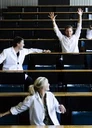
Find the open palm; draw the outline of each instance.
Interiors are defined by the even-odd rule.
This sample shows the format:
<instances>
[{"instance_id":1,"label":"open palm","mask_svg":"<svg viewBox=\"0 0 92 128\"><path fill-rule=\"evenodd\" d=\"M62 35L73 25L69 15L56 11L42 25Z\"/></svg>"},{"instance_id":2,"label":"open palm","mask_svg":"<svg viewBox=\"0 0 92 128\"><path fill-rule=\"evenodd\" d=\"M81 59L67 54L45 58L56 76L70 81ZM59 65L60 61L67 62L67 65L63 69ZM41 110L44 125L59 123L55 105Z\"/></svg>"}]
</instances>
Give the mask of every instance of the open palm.
<instances>
[{"instance_id":1,"label":"open palm","mask_svg":"<svg viewBox=\"0 0 92 128\"><path fill-rule=\"evenodd\" d=\"M80 16L81 15L83 14L83 10L80 8L79 7L77 12Z\"/></svg>"},{"instance_id":2,"label":"open palm","mask_svg":"<svg viewBox=\"0 0 92 128\"><path fill-rule=\"evenodd\" d=\"M48 17L51 18L52 22L53 20L54 22L57 15L54 15L54 12L50 12Z\"/></svg>"}]
</instances>

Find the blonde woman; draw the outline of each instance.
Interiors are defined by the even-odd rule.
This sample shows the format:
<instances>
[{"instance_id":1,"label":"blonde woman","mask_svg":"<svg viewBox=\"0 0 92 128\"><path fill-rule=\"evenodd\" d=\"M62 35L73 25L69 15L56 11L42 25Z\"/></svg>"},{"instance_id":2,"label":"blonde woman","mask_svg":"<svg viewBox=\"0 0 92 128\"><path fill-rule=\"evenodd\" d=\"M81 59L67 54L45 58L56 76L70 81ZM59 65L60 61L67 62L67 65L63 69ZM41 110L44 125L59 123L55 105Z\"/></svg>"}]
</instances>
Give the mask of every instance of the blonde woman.
<instances>
[{"instance_id":1,"label":"blonde woman","mask_svg":"<svg viewBox=\"0 0 92 128\"><path fill-rule=\"evenodd\" d=\"M0 117L2 117L9 114L16 115L28 109L29 109L29 114L30 124L33 125L60 125L56 115L56 112L61 113L65 113L66 111L65 107L63 105L59 105L59 104L57 100L54 95L50 92L48 91L49 89L49 85L50 85L47 78L43 77L39 77L35 80L34 84L29 86L29 88L30 96L27 96L24 100L24 101L20 103L16 106L13 107L8 111L4 113L0 114Z\"/></svg>"}]
</instances>

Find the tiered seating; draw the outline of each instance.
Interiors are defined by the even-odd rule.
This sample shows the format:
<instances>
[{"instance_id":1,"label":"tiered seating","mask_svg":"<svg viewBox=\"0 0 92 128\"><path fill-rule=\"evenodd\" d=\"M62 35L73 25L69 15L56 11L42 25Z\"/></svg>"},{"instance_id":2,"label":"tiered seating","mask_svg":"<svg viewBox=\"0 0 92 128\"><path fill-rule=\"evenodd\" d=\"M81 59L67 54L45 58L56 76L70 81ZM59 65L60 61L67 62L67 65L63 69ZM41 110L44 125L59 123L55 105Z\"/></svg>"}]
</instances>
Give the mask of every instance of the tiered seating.
<instances>
[{"instance_id":1,"label":"tiered seating","mask_svg":"<svg viewBox=\"0 0 92 128\"><path fill-rule=\"evenodd\" d=\"M12 73L7 73L9 72L6 73L2 71L0 73L0 92L20 92L24 91L24 85L25 77L24 73L18 72L20 73L15 72L17 73L10 72Z\"/></svg>"},{"instance_id":2,"label":"tiered seating","mask_svg":"<svg viewBox=\"0 0 92 128\"><path fill-rule=\"evenodd\" d=\"M14 6L12 7L8 7L8 8L7 12L4 12L3 15L3 19L0 23L1 28L0 30L2 31L1 38L13 38L17 35L19 35L27 39L34 38L38 39L39 41L40 37L42 39L44 38L49 39L54 38L56 37L53 31L52 26L51 20L48 17L48 13L52 11L56 12L57 15L58 13L57 19L57 23L59 26L61 30L63 30L66 24L70 24L74 26L74 28L76 28L77 18L78 18L76 13L78 6L73 7L73 6L38 6L31 7L23 6L25 7L20 6L16 8L16 5L14 8ZM88 22L89 22L90 25L91 20L88 20L88 17L91 12L91 8L90 6L89 9L90 12L84 12L83 18L83 27L81 36L82 38L85 37L85 31L87 30L88 24L85 23ZM85 8L87 7L83 6L83 10L85 10ZM8 35L7 32L7 31L9 31ZM38 32L41 31L41 34ZM57 40L56 42L58 43ZM59 50L58 48L57 51ZM50 39L49 41L51 41ZM55 50L54 48L53 50ZM12 31L14 32L11 32ZM44 43L44 40L43 41Z\"/></svg>"},{"instance_id":3,"label":"tiered seating","mask_svg":"<svg viewBox=\"0 0 92 128\"><path fill-rule=\"evenodd\" d=\"M88 57L92 54L91 52L86 52L87 50L91 50L92 48L91 40L88 40L84 37L86 37L86 31L88 27L91 22L88 18L91 13L92 9L90 6L89 8L89 12L84 11L83 18L83 27L81 35L79 42L79 48L81 53L73 54L65 53L61 53L61 47L57 38L53 30L52 22L51 21L48 17L48 13L51 12L56 12L54 13L58 15L56 20L58 25L60 29L64 34L64 27L68 24L69 24L73 25L74 29L75 30L77 23L77 19L78 17L76 12L79 7L79 6L58 5L54 5L48 6L41 5L39 6L10 6L7 8L7 12L3 12L2 15L2 20L0 20L0 51L1 51L5 48L12 46L12 39L16 36L20 36L24 38L25 42L25 47L30 48L30 47L34 48L49 49L53 52L49 54L32 54L27 56L24 63L24 71L21 75L24 76L24 72L28 74L35 80L38 76L46 76L49 80L51 84L51 91L57 91L56 96L62 98L59 98L60 102L64 102L65 105L69 112L68 115L66 114L62 123L67 124L77 124L76 119L72 120L73 115L74 117L74 112L72 111L92 111L92 105L88 106L91 102L92 98L91 89L92 80L91 76L92 74L92 70L87 70L87 68L92 68L88 65L89 61ZM15 74L17 78L19 78L17 82L19 82L17 84L23 84L24 79L20 80L20 83L19 83L20 76L19 72L15 73L14 71L10 72L6 72L0 71L1 78L0 79L0 84L10 84L9 82L15 86L16 81L14 81ZM15 99L16 103L22 100L29 93L15 93L11 94L7 93L8 94L0 94L1 98L0 96L0 101L3 103L4 100L8 100L12 101L11 96ZM64 62L64 70L56 70L56 64L57 60L61 57L61 54L63 54ZM62 84L58 83L58 76L60 73L63 78ZM16 105L13 101L12 104L9 102L10 103L8 107L9 109L12 105ZM7 74L11 77L12 75L12 79L7 78ZM82 6L82 9L85 10L86 6ZM80 92L81 89L82 93L75 93L76 91ZM63 88L65 88L64 93L61 93L62 90L63 92ZM15 120L15 124L20 122L19 120L19 122ZM1 110L5 111L1 106ZM1 97L5 98L2 101ZM85 94L84 91L88 91ZM22 121L24 122L23 118L22 116ZM7 123L8 122L4 122L4 124ZM10 96L7 98L4 97ZM86 106L85 103L85 99L86 101ZM4 103L3 105L7 106ZM71 87L68 85L72 85Z\"/></svg>"}]
</instances>

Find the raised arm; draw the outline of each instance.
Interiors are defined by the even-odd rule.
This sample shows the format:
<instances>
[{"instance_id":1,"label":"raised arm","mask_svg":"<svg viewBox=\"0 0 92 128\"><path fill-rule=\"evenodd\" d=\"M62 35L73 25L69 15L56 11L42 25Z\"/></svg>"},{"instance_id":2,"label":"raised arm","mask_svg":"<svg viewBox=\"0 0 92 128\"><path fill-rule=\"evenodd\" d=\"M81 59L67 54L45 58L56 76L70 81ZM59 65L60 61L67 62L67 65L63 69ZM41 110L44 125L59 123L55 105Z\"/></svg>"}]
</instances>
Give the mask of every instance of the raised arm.
<instances>
[{"instance_id":1,"label":"raised arm","mask_svg":"<svg viewBox=\"0 0 92 128\"><path fill-rule=\"evenodd\" d=\"M79 7L77 12L79 16L78 21L78 23L82 24L82 18L83 10L80 8Z\"/></svg>"},{"instance_id":2,"label":"raised arm","mask_svg":"<svg viewBox=\"0 0 92 128\"><path fill-rule=\"evenodd\" d=\"M54 12L50 12L48 17L52 20L53 26L54 28L56 26L56 22L55 19L57 15L54 15Z\"/></svg>"},{"instance_id":3,"label":"raised arm","mask_svg":"<svg viewBox=\"0 0 92 128\"><path fill-rule=\"evenodd\" d=\"M48 17L50 18L53 24L53 28L56 34L59 39L62 39L62 34L57 25L55 20L57 15L54 15L54 12L50 12Z\"/></svg>"},{"instance_id":4,"label":"raised arm","mask_svg":"<svg viewBox=\"0 0 92 128\"><path fill-rule=\"evenodd\" d=\"M79 38L81 32L82 24L82 18L83 10L80 8L79 7L77 12L79 16L78 19L78 23L77 28L75 34L75 35Z\"/></svg>"}]
</instances>

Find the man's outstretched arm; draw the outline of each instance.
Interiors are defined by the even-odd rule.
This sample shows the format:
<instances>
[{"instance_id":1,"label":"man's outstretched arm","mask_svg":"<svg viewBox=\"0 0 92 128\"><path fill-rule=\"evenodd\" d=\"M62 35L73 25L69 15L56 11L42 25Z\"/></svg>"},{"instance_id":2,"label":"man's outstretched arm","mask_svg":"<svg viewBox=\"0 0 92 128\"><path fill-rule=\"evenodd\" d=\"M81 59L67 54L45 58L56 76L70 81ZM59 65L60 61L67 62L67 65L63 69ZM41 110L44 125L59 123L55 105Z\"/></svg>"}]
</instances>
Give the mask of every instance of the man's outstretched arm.
<instances>
[{"instance_id":1,"label":"man's outstretched arm","mask_svg":"<svg viewBox=\"0 0 92 128\"><path fill-rule=\"evenodd\" d=\"M62 38L62 34L58 27L56 23L56 19L55 21L57 15L54 15L54 12L50 12L48 17L50 18L53 24L53 28L58 38L61 39Z\"/></svg>"},{"instance_id":2,"label":"man's outstretched arm","mask_svg":"<svg viewBox=\"0 0 92 128\"><path fill-rule=\"evenodd\" d=\"M78 39L80 36L82 25L82 17L83 11L80 7L77 12L79 16L78 21L77 30L76 28L75 34Z\"/></svg>"},{"instance_id":3,"label":"man's outstretched arm","mask_svg":"<svg viewBox=\"0 0 92 128\"><path fill-rule=\"evenodd\" d=\"M83 11L80 7L77 12L79 16L78 21L78 23L82 24L82 17Z\"/></svg>"}]
</instances>

